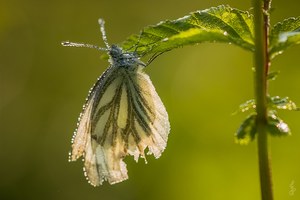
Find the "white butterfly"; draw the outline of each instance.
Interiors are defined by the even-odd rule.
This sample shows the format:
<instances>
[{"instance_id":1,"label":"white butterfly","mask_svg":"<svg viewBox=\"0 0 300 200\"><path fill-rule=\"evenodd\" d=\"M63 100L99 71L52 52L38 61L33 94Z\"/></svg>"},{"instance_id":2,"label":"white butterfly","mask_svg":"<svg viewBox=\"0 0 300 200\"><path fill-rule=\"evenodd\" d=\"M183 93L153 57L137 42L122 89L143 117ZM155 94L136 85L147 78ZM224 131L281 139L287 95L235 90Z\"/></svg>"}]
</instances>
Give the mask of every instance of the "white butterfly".
<instances>
[{"instance_id":1,"label":"white butterfly","mask_svg":"<svg viewBox=\"0 0 300 200\"><path fill-rule=\"evenodd\" d=\"M98 79L96 83L90 91L82 112L80 115L77 128L72 139L72 149L69 160L76 161L79 157L83 156L84 160L84 172L90 184L94 186L100 185L106 180L111 184L120 182L128 178L126 166L122 159L127 155L133 155L137 162L139 157L145 158L144 150L148 147L148 154L154 154L155 158L159 157L166 147L170 126L167 112L148 75L143 72L143 69L146 65L138 59L138 55L134 52L126 52L116 45L109 46L107 42L104 26L104 21L99 19L100 28L106 48L100 48L94 45L68 42L63 42L63 46L88 47L108 51L110 66Z\"/></svg>"}]
</instances>

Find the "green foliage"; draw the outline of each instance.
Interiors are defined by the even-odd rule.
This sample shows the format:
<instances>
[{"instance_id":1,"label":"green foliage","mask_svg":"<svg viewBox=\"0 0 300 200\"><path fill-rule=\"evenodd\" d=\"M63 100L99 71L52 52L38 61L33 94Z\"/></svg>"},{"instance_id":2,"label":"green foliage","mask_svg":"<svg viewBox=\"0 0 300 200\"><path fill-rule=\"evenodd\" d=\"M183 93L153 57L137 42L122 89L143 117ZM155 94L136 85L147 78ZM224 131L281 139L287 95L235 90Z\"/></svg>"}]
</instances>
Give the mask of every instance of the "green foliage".
<instances>
[{"instance_id":1,"label":"green foliage","mask_svg":"<svg viewBox=\"0 0 300 200\"><path fill-rule=\"evenodd\" d=\"M127 38L121 45L125 49L129 51L135 51L142 56L149 54L157 54L187 45L192 45L204 42L218 42L234 44L247 50L254 51L254 30L253 17L250 13L223 5L220 6L190 13L190 14L175 20L166 20L154 25L145 27L139 34L134 34ZM270 57L273 58L277 55L281 54L284 50L293 45L300 43L300 17L295 18L289 18L272 26L270 33L270 43L269 47Z\"/></svg>"},{"instance_id":2,"label":"green foliage","mask_svg":"<svg viewBox=\"0 0 300 200\"><path fill-rule=\"evenodd\" d=\"M253 32L253 17L247 12L226 6L222 5L217 7L213 7L205 10L193 12L186 16L175 20L168 20L158 23L157 25L145 27L140 34L130 36L121 46L130 51L135 51L140 55L161 53L182 46L195 44L203 42L222 42L235 44L247 50L254 51Z\"/></svg>"},{"instance_id":3,"label":"green foliage","mask_svg":"<svg viewBox=\"0 0 300 200\"><path fill-rule=\"evenodd\" d=\"M267 79L273 81L274 79L275 81L278 76L280 72L278 71L273 71L275 72L270 72L267 77Z\"/></svg>"},{"instance_id":4,"label":"green foliage","mask_svg":"<svg viewBox=\"0 0 300 200\"><path fill-rule=\"evenodd\" d=\"M268 106L270 109L271 110L277 110L275 109L281 110L285 110L298 111L299 109L294 102L289 99L289 97L284 97L282 98L278 96L273 96L275 97L268 97ZM255 99L251 99L241 104L239 107L238 111L243 112L249 111L250 110L254 110L255 112L256 104Z\"/></svg>"},{"instance_id":5,"label":"green foliage","mask_svg":"<svg viewBox=\"0 0 300 200\"><path fill-rule=\"evenodd\" d=\"M247 117L241 125L237 131L235 135L236 140L235 141L240 144L247 144L255 138L255 135L257 131L256 126L256 113L253 113Z\"/></svg>"},{"instance_id":6,"label":"green foliage","mask_svg":"<svg viewBox=\"0 0 300 200\"><path fill-rule=\"evenodd\" d=\"M128 51L135 51L140 55L155 54L167 51L187 45L191 45L206 42L220 42L234 44L247 50L254 51L253 16L247 12L226 6L222 5L204 10L193 12L181 18L174 20L169 20L163 21L155 25L145 27L139 34L131 35L128 39L123 42L121 46ZM295 18L290 18L278 23L273 27L271 27L269 52L271 59L282 53L286 49L291 46L300 43L300 17Z\"/></svg>"},{"instance_id":7,"label":"green foliage","mask_svg":"<svg viewBox=\"0 0 300 200\"><path fill-rule=\"evenodd\" d=\"M286 97L282 98L278 96L273 96L275 97L270 97L269 100L269 106L274 109L275 107L275 109L290 110L298 111L299 109L294 102L289 99L289 97Z\"/></svg>"},{"instance_id":8,"label":"green foliage","mask_svg":"<svg viewBox=\"0 0 300 200\"><path fill-rule=\"evenodd\" d=\"M251 109L255 109L256 108L256 104L254 99L251 99L247 101L239 106L239 111L241 112L245 112Z\"/></svg>"},{"instance_id":9,"label":"green foliage","mask_svg":"<svg viewBox=\"0 0 300 200\"><path fill-rule=\"evenodd\" d=\"M286 49L291 46L296 44L300 44L300 17L296 17L298 18L290 18L286 19L282 22L280 22L276 24L275 25L271 31L270 36L270 46L269 50L271 58L273 58L277 55L281 54Z\"/></svg>"},{"instance_id":10,"label":"green foliage","mask_svg":"<svg viewBox=\"0 0 300 200\"><path fill-rule=\"evenodd\" d=\"M272 111L270 111L268 115L268 123L267 128L269 133L273 136L284 136L291 135L291 133L289 128L287 124L277 116L276 112Z\"/></svg>"},{"instance_id":11,"label":"green foliage","mask_svg":"<svg viewBox=\"0 0 300 200\"><path fill-rule=\"evenodd\" d=\"M299 109L294 102L287 97L282 98L278 96L268 97L268 107L269 109L267 125L268 132L273 136L282 136L291 135L290 130L287 124L280 119L277 114L276 110L283 110L298 111ZM240 105L238 111L242 112L251 111L252 113L246 118L237 131L235 135L236 142L240 144L247 144L255 138L256 132L256 113L255 109L256 107L256 103L254 99L251 99Z\"/></svg>"},{"instance_id":12,"label":"green foliage","mask_svg":"<svg viewBox=\"0 0 300 200\"><path fill-rule=\"evenodd\" d=\"M256 113L252 113L246 118L240 126L235 135L235 141L240 144L247 144L255 139L255 135L257 134L256 121L256 117L257 117ZM268 112L267 131L273 136L284 136L291 135L290 129L286 123L278 117L276 111L272 110Z\"/></svg>"}]
</instances>

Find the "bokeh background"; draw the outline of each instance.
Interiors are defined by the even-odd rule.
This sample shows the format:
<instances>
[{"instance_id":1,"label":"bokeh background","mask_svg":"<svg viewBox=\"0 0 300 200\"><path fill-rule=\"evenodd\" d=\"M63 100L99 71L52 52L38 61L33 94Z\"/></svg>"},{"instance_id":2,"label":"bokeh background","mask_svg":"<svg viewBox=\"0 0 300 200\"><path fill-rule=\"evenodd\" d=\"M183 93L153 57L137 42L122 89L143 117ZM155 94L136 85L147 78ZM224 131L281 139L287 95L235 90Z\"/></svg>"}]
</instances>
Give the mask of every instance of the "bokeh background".
<instances>
[{"instance_id":1,"label":"bokeh background","mask_svg":"<svg viewBox=\"0 0 300 200\"><path fill-rule=\"evenodd\" d=\"M112 186L106 184L96 188L89 185L83 175L81 161L69 163L68 158L71 138L80 112L88 91L98 77L108 66L107 61L101 59L98 51L90 49L67 48L60 45L63 40L86 42L103 46L97 21L100 16L105 19L109 43L120 43L131 34L136 33L143 27L167 19L175 19L183 16L192 11L225 4L244 10L250 10L250 1L225 0L205 1L186 0L177 2L170 0L135 1L131 0L123 1L101 0L87 1L55 0L49 1L27 0L0 0L0 193L0 200L30 199L57 200L71 199L75 200L90 199L120 200L207 199L255 200L260 198L256 142L244 147L234 143L233 135L246 114L232 115L241 103L253 97L252 54L232 45L222 44L204 44L176 49L157 58L146 70L150 76L168 111L172 127L167 148L159 160L149 157L147 166L142 160L136 164L131 156L126 158L130 178L126 181ZM280 112L281 117L290 124L293 134L290 138L271 138L275 199L300 199L300 122L300 112ZM272 70L281 72L277 80L269 85L271 95L288 96L300 104L300 59L299 55L300 47L293 47L273 61ZM299 8L300 2L295 0L273 1L272 24L288 17L300 15ZM298 190L291 194L293 188Z\"/></svg>"}]
</instances>

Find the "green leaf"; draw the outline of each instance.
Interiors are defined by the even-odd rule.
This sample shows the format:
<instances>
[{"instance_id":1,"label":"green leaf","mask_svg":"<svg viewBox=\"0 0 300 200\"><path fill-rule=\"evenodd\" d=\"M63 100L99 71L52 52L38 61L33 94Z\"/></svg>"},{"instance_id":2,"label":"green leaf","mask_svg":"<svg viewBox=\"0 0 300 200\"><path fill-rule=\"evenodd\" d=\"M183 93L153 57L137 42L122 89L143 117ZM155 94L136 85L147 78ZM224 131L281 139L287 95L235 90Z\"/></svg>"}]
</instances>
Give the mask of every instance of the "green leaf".
<instances>
[{"instance_id":1,"label":"green leaf","mask_svg":"<svg viewBox=\"0 0 300 200\"><path fill-rule=\"evenodd\" d=\"M235 141L240 144L248 144L249 142L254 140L257 133L256 122L256 113L253 113L247 117L241 125L237 131L235 135ZM276 111L272 110L270 112L269 110L267 121L268 119L267 125L267 129L269 133L273 136L284 136L291 135L290 129L289 128L287 124L277 116Z\"/></svg>"},{"instance_id":2,"label":"green leaf","mask_svg":"<svg viewBox=\"0 0 300 200\"><path fill-rule=\"evenodd\" d=\"M294 102L289 99L289 97L286 97L282 98L278 96L274 96L269 99L269 103L272 108L287 110L291 110L298 111L299 109Z\"/></svg>"},{"instance_id":3,"label":"green leaf","mask_svg":"<svg viewBox=\"0 0 300 200\"><path fill-rule=\"evenodd\" d=\"M130 36L127 40L123 42L121 46L128 51L135 51L140 55L153 54L157 54L186 45L191 45L206 42L219 42L232 43L250 51L254 51L254 44L253 37L254 39L253 26L253 16L247 12L232 8L228 6L221 5L217 7L213 7L205 10L193 12L188 15L178 19L162 21L156 25L149 26L144 28L141 33Z\"/></svg>"},{"instance_id":4,"label":"green leaf","mask_svg":"<svg viewBox=\"0 0 300 200\"><path fill-rule=\"evenodd\" d=\"M240 144L247 144L251 141L253 141L257 132L256 125L256 114L254 113L252 114L246 118L244 122L242 123L237 132L235 135L235 141Z\"/></svg>"},{"instance_id":5,"label":"green leaf","mask_svg":"<svg viewBox=\"0 0 300 200\"><path fill-rule=\"evenodd\" d=\"M244 112L245 112L249 110L257 108L256 107L256 103L254 99L251 99L247 101L239 106L239 110L237 111Z\"/></svg>"},{"instance_id":6,"label":"green leaf","mask_svg":"<svg viewBox=\"0 0 300 200\"><path fill-rule=\"evenodd\" d=\"M287 124L277 116L275 112L270 112L268 116L268 126L267 126L269 133L273 136L284 136L291 135L290 129L289 128Z\"/></svg>"},{"instance_id":7,"label":"green leaf","mask_svg":"<svg viewBox=\"0 0 300 200\"><path fill-rule=\"evenodd\" d=\"M286 19L282 22L280 22L274 25L273 29L271 30L270 39L270 50L269 48L271 58L274 58L275 56L280 54L289 47L296 44L300 44L300 17L296 17L298 18L290 18Z\"/></svg>"},{"instance_id":8,"label":"green leaf","mask_svg":"<svg viewBox=\"0 0 300 200\"><path fill-rule=\"evenodd\" d=\"M268 80L272 80L273 81L274 79L275 81L278 76L280 72L278 71L273 71L275 72L270 72L267 77Z\"/></svg>"}]
</instances>

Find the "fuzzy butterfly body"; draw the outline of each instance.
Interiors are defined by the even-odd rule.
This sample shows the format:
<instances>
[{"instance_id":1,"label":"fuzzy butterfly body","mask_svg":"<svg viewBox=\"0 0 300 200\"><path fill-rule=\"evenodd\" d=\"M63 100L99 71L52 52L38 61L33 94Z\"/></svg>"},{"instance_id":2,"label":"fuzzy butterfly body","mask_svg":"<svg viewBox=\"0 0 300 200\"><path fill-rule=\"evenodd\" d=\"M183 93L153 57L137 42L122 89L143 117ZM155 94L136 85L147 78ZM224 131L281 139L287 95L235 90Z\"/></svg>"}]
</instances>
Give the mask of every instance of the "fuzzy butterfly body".
<instances>
[{"instance_id":1,"label":"fuzzy butterfly body","mask_svg":"<svg viewBox=\"0 0 300 200\"><path fill-rule=\"evenodd\" d=\"M145 158L144 150L148 147L148 154L153 154L157 159L166 147L170 126L167 112L148 75L143 72L145 65L134 52L125 52L119 47L115 45L110 46L106 43L106 39L102 20L100 24L110 61L110 66L99 78L96 83L90 91L83 110L79 118L78 126L74 134L72 141L72 150L70 156L70 161L74 161L83 155L85 176L92 185L97 186L102 184L106 180L111 184L120 182L128 178L126 166L123 160L126 155L133 155L136 162L140 156ZM84 45L67 42L63 46L82 46Z\"/></svg>"}]
</instances>

